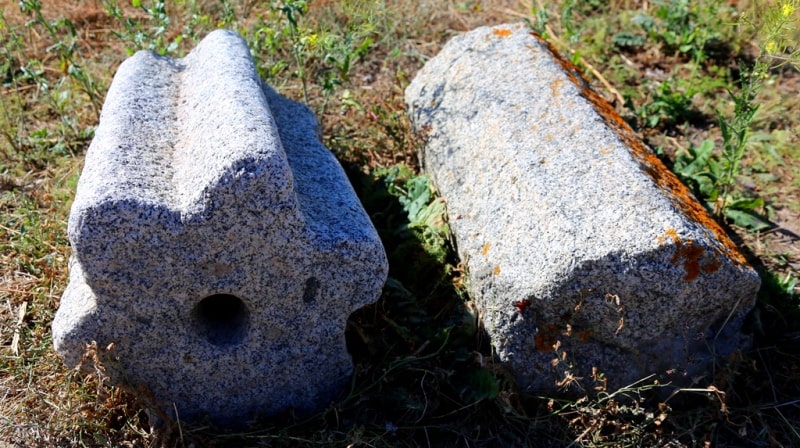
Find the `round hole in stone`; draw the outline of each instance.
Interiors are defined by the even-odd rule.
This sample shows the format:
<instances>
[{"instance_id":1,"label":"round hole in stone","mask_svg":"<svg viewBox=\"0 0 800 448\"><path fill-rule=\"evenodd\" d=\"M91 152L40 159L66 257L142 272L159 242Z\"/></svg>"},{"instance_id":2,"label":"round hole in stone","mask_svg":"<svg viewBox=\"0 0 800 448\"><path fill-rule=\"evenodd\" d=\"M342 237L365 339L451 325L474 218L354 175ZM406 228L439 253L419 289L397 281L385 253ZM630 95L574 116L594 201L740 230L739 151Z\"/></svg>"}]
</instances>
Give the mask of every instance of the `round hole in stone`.
<instances>
[{"instance_id":1,"label":"round hole in stone","mask_svg":"<svg viewBox=\"0 0 800 448\"><path fill-rule=\"evenodd\" d=\"M234 295L226 294L214 294L203 299L193 308L192 315L197 331L210 343L217 346L228 346L240 344L245 338L249 324L249 311L243 301Z\"/></svg>"}]
</instances>

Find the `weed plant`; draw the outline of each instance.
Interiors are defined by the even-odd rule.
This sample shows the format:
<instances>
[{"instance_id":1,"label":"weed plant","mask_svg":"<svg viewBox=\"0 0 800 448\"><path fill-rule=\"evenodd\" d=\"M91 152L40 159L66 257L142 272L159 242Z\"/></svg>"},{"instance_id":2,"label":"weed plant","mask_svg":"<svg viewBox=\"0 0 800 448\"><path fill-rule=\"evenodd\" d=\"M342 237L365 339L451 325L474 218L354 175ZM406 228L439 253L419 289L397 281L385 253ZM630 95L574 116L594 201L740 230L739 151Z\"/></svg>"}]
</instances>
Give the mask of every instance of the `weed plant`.
<instances>
[{"instance_id":1,"label":"weed plant","mask_svg":"<svg viewBox=\"0 0 800 448\"><path fill-rule=\"evenodd\" d=\"M727 92L733 104L733 112L728 114L718 110L717 115L721 136L721 151L717 152L713 141L707 140L697 147L692 147L676 161L675 170L687 182L693 185L700 198L708 202L716 216L725 216L737 225L755 230L767 230L771 224L756 212L766 205L763 199L755 197L743 197L733 191L751 139L753 124L759 109L758 96L773 72L786 65L796 66L800 60L800 51L792 46L797 44L789 36L797 30L800 19L796 13L798 7L796 1L786 0L767 6L755 2L740 18L737 26L749 28L757 43L757 53L753 62L740 61L740 76L738 88L729 88Z\"/></svg>"},{"instance_id":2,"label":"weed plant","mask_svg":"<svg viewBox=\"0 0 800 448\"><path fill-rule=\"evenodd\" d=\"M800 446L800 356L795 339L800 329L797 258L752 229L774 229L778 211L799 210L800 173L791 162L797 155L800 107L781 94L778 79L798 87L797 0L767 0L740 11L719 0L514 2L506 1L436 3L379 0L238 2L186 0L20 1L0 0L0 131L0 266L0 446L574 446ZM218 27L235 29L247 39L261 76L286 95L305 100L320 116L323 141L339 157L382 239L390 260L390 277L379 301L352 314L345 334L356 366L350 390L318 414L302 420L288 414L253 422L246 431L232 432L199 422L156 420L143 393L108 384L100 362L92 372L66 371L53 351L49 328L66 280L69 245L65 233L69 204L113 69L127 55L142 49L177 57L189 51L208 31ZM512 374L494 361L467 292L469 276L454 254L444 206L415 160L419 139L410 132L401 94L415 71L448 37L479 25L523 19L548 38L596 81L598 87L710 207L731 221L752 251L765 245L777 252L757 253L764 284L747 326L756 337L754 348L733 354L710 378L698 378L691 389L675 390L647 378L618 390L605 390L603 373L597 372L597 390L545 396L517 388ZM761 193L743 186L742 175L762 165ZM88 347L87 361L95 360L105 347Z\"/></svg>"},{"instance_id":3,"label":"weed plant","mask_svg":"<svg viewBox=\"0 0 800 448\"><path fill-rule=\"evenodd\" d=\"M766 80L770 77L770 72L788 64L797 68L800 63L800 48L794 48L797 42L788 37L790 33L797 30L800 19L798 15L798 2L794 0L783 0L771 6L766 6L755 3L750 12L742 17L740 24L752 27L758 43L758 53L752 67L745 67L742 71L741 88L737 91L729 91L734 104L733 116L728 119L719 112L719 123L723 141L722 152L722 175L718 182L721 199L716 202L715 211L718 215L729 206L729 195L740 170L750 138L752 124L759 107L757 100Z\"/></svg>"}]
</instances>

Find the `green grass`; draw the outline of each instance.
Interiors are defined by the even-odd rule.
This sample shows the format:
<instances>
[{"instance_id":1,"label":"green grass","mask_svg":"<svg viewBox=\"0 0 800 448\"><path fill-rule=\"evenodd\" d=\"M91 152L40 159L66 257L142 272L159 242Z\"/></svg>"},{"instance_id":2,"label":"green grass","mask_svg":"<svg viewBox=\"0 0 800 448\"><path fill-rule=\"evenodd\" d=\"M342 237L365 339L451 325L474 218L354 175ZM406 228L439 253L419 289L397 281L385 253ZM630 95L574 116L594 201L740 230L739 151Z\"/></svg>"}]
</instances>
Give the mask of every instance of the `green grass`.
<instances>
[{"instance_id":1,"label":"green grass","mask_svg":"<svg viewBox=\"0 0 800 448\"><path fill-rule=\"evenodd\" d=\"M800 352L797 348L800 320L798 241L790 236L800 212L799 72L789 64L777 66L797 49L798 29L763 32L761 17L718 0L600 1L387 2L382 0L237 2L231 0L23 2L0 0L0 267L0 440L13 446L549 446L800 446ZM319 114L325 143L340 159L384 242L390 261L390 276L380 301L351 315L346 335L357 368L349 392L321 412L304 420L285 415L264 419L237 433L199 423L173 421L151 429L153 418L142 395L108 384L101 368L87 374L65 369L51 347L50 325L66 282L70 247L65 235L69 206L104 95L118 64L134 51L148 49L174 57L185 55L207 32L218 27L234 28L249 41L260 75L283 94L306 102ZM451 35L484 24L524 20L545 36L585 71L597 88L713 210L718 196L731 196L724 209L737 205L770 227L738 226L747 222L721 216L741 240L765 280L757 306L746 322L755 345L720 364L715 375L677 392L648 378L621 389L542 395L518 390L510 373L494 361L465 287L469 278L452 251L442 205L419 168L415 153L422 142L412 134L404 111L403 90L419 68ZM736 167L723 188L725 145L737 140L720 132L720 121L747 128ZM734 97L742 94L759 59L766 63L756 95L746 98L758 111L737 123Z\"/></svg>"}]
</instances>

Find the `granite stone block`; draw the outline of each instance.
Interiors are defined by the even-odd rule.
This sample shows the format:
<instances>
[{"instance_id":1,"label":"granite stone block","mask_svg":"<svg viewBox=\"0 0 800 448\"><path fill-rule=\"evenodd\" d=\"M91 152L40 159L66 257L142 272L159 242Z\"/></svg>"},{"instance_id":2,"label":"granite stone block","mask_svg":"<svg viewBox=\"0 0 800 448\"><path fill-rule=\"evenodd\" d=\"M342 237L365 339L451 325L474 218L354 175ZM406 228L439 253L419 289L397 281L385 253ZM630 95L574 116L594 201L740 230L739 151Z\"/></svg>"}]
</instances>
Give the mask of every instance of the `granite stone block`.
<instances>
[{"instance_id":1,"label":"granite stone block","mask_svg":"<svg viewBox=\"0 0 800 448\"><path fill-rule=\"evenodd\" d=\"M377 234L336 159L319 141L317 120L307 107L279 95L259 79L245 41L233 31L214 31L183 59L170 59L143 50L121 64L108 92L97 131L88 151L69 220L68 231L73 250L69 282L53 324L54 346L69 367L79 364L88 344L95 341L105 354L105 365L113 379L147 392L157 406L184 419L206 416L220 423L241 422L250 416L286 411L313 412L328 404L348 383L353 366L346 347L344 329L349 313L378 299L388 270L385 252Z\"/></svg>"},{"instance_id":2,"label":"granite stone block","mask_svg":"<svg viewBox=\"0 0 800 448\"><path fill-rule=\"evenodd\" d=\"M592 90L575 67L521 23L481 28L454 38L422 68L406 91L406 104L415 130L427 140L419 156L445 201L458 252L468 269L470 290L497 358L508 365L524 388L547 389L591 382L602 371L610 387L625 385L654 373L660 380L691 381L710 373L711 360L730 353L748 340L740 331L743 316L753 307L760 280L737 247L684 186L642 142L611 106Z\"/></svg>"}]
</instances>

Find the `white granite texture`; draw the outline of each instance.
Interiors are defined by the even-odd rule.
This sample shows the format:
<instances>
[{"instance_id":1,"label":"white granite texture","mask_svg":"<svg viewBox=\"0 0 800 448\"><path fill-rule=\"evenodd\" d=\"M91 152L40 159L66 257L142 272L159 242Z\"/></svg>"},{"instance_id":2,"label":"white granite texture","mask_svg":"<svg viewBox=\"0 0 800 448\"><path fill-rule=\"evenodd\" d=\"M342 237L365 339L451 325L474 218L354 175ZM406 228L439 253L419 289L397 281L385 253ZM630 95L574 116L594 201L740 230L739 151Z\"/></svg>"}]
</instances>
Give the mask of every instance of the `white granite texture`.
<instances>
[{"instance_id":1,"label":"white granite texture","mask_svg":"<svg viewBox=\"0 0 800 448\"><path fill-rule=\"evenodd\" d=\"M428 140L421 152L423 164L446 202L458 252L468 269L470 290L497 357L511 368L524 388L545 389L568 386L570 375L592 386L593 367L605 374L610 387L624 385L654 373L661 379L688 382L710 372L711 358L726 355L748 340L740 333L743 316L753 307L760 279L737 248L688 191L598 94L591 90L579 72L522 23L480 28L452 39L437 56L428 61L406 90L406 102L414 128Z\"/></svg>"},{"instance_id":2,"label":"white granite texture","mask_svg":"<svg viewBox=\"0 0 800 448\"><path fill-rule=\"evenodd\" d=\"M313 412L328 404L348 383L353 367L345 344L344 329L349 313L378 299L388 270L385 252L377 234L336 159L318 140L318 123L309 108L282 97L259 80L244 39L229 30L210 33L186 58L175 60L140 51L120 66L107 96L96 135L88 151L67 228L73 248L69 283L53 324L54 345L68 366L78 365L88 343L96 341L99 347L115 346L104 358L114 381L123 381L149 393L157 406L170 413L176 408L181 419L207 416L218 422L240 423L252 415L267 415L293 409L297 412Z\"/></svg>"}]
</instances>

